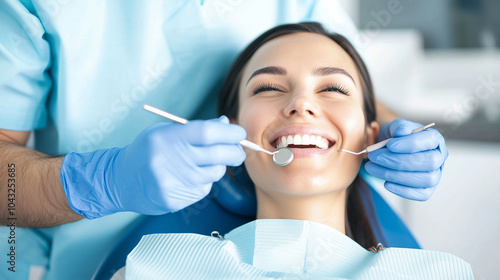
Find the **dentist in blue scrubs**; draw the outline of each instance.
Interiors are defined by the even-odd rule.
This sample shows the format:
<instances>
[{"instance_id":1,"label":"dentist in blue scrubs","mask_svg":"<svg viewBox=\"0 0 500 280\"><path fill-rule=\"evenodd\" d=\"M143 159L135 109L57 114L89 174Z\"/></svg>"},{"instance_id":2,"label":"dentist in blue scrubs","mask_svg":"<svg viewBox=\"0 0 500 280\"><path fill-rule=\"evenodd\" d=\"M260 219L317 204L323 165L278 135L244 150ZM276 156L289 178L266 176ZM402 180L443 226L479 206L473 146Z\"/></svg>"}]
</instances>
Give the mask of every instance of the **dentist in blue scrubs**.
<instances>
[{"instance_id":1,"label":"dentist in blue scrubs","mask_svg":"<svg viewBox=\"0 0 500 280\"><path fill-rule=\"evenodd\" d=\"M248 42L270 27L290 22L316 21L356 42L356 29L337 1L325 0L290 1L192 0L113 1L61 0L1 0L0 6L0 214L2 225L0 229L0 279L89 279L106 253L129 225L142 214L158 215L177 211L198 201L209 193L212 183L223 176L227 166L239 166L246 157L238 142L247 136L243 128L228 123L227 117L216 117L216 97L222 80L233 59ZM448 153L442 136L435 130L409 135L419 124L396 119L383 127L379 140L397 136L387 147L371 154L366 168L369 173L385 180L386 189L409 199L425 200L430 197L440 179L443 165ZM170 124L160 117L142 110L142 104L150 104L193 121L186 125ZM29 135L34 135L34 148L26 148Z\"/></svg>"}]
</instances>

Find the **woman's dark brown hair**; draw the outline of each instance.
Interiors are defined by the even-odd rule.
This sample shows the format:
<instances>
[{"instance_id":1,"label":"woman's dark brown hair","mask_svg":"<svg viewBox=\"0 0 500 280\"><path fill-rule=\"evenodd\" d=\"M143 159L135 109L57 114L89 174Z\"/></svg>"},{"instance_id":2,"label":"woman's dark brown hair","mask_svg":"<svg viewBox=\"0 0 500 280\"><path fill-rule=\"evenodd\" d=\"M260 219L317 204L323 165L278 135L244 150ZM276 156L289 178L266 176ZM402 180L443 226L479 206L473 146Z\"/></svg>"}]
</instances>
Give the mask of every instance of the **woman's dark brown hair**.
<instances>
[{"instance_id":1,"label":"woman's dark brown hair","mask_svg":"<svg viewBox=\"0 0 500 280\"><path fill-rule=\"evenodd\" d=\"M239 108L239 87L244 67L253 55L261 46L275 38L288 34L301 33L313 33L325 36L337 43L351 57L357 68L360 76L362 93L363 93L364 111L367 123L368 124L375 120L376 116L375 108L374 93L371 81L367 69L360 56L346 38L338 34L327 32L319 23L311 22L281 25L271 29L264 33L256 39L242 51L233 64L228 73L222 87L220 96L218 109L220 115L225 115L231 119L236 119ZM347 202L347 217L346 230L347 234L362 246L366 248L374 246L377 242L370 224L369 217L374 215L373 207L371 201L368 204L368 209L365 209L361 197L361 192L367 192L366 186L362 180L358 176L353 183L348 189Z\"/></svg>"}]
</instances>

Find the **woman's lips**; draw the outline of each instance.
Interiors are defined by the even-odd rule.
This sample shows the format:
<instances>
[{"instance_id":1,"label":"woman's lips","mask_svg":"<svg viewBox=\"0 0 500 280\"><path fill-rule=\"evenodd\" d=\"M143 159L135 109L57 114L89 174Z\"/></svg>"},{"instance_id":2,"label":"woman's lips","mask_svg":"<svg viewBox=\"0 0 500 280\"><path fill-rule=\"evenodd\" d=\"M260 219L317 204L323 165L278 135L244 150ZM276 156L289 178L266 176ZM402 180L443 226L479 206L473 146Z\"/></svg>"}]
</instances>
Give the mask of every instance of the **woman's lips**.
<instances>
[{"instance_id":1,"label":"woman's lips","mask_svg":"<svg viewBox=\"0 0 500 280\"><path fill-rule=\"evenodd\" d=\"M326 154L331 151L331 148L326 149L312 148L298 148L290 147L294 155L294 158L312 157L316 156L320 156Z\"/></svg>"}]
</instances>

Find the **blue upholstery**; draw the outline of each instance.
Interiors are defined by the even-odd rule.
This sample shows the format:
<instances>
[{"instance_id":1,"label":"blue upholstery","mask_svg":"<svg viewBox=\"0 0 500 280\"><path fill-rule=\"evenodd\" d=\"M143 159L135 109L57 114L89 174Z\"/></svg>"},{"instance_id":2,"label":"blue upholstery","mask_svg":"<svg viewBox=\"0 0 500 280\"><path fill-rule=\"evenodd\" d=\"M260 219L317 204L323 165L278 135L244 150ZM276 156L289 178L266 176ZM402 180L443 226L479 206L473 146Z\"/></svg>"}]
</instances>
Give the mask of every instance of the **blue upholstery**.
<instances>
[{"instance_id":1,"label":"blue upholstery","mask_svg":"<svg viewBox=\"0 0 500 280\"><path fill-rule=\"evenodd\" d=\"M220 181L215 183L210 194L199 202L177 212L159 216L145 216L139 219L114 247L102 263L94 276L94 279L109 279L119 269L124 266L128 253L136 246L143 235L155 233L195 233L209 235L214 229L222 235L237 227L255 219L256 209L255 191L244 167L231 168L231 174L227 174ZM376 238L387 247L419 248L420 247L402 221L379 194L371 188L367 188L369 192L361 193L363 202L366 206L371 196L373 202L372 225Z\"/></svg>"}]
</instances>

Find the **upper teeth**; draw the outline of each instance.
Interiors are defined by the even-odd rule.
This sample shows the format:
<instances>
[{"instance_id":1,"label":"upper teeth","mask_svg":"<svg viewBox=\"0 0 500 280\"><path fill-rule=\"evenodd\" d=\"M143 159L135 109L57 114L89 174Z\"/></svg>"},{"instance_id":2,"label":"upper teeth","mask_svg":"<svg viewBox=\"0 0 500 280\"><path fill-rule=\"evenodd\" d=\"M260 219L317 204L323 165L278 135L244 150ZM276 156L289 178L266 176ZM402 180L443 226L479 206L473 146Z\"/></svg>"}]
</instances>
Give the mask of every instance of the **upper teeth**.
<instances>
[{"instance_id":1,"label":"upper teeth","mask_svg":"<svg viewBox=\"0 0 500 280\"><path fill-rule=\"evenodd\" d=\"M277 146L276 148L286 147L293 144L296 145L314 145L321 149L328 149L329 144L328 140L320 136L314 135L309 135L305 134L307 135L293 135L283 136L277 140Z\"/></svg>"}]
</instances>

